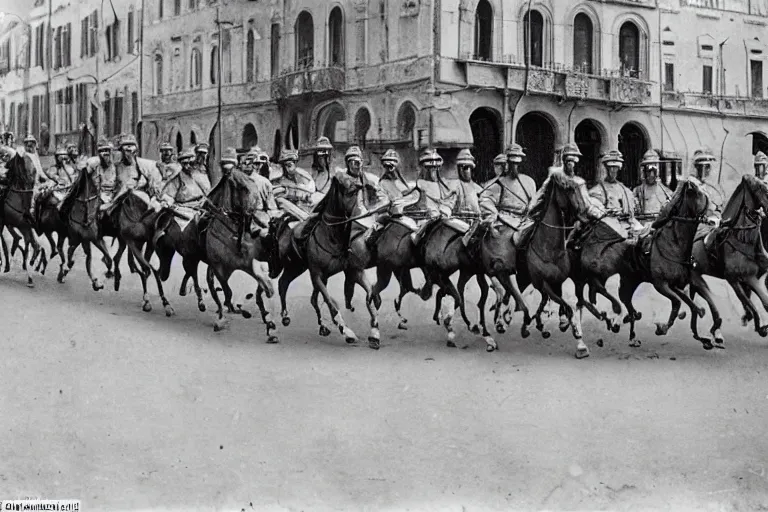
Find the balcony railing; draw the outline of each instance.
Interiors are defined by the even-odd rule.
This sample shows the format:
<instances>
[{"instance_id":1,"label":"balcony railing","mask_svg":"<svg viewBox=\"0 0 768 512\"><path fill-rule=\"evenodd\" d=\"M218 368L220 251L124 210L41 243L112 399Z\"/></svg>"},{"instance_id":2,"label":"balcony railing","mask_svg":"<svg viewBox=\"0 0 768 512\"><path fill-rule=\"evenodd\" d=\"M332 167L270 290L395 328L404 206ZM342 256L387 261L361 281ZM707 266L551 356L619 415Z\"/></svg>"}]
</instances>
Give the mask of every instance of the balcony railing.
<instances>
[{"instance_id":1,"label":"balcony railing","mask_svg":"<svg viewBox=\"0 0 768 512\"><path fill-rule=\"evenodd\" d=\"M301 69L282 75L276 78L272 81L271 92L272 99L285 99L289 97L298 96L315 93L338 92L342 92L345 88L345 70L340 67L327 67L323 68Z\"/></svg>"},{"instance_id":2,"label":"balcony railing","mask_svg":"<svg viewBox=\"0 0 768 512\"><path fill-rule=\"evenodd\" d=\"M548 67L531 66L528 70L527 83L528 91L533 93L555 95L563 97L627 104L650 104L652 82L637 78L622 70L598 70L594 73L584 73L585 67L581 66L575 69L556 64ZM495 87L503 87L504 82L508 88L514 90L524 90L526 86L526 67L524 63L517 62L513 56L507 55L494 62L474 59L471 54L465 54L459 60L467 63L467 80L470 85L479 85ZM506 83L496 75L499 69L506 70Z\"/></svg>"},{"instance_id":3,"label":"balcony railing","mask_svg":"<svg viewBox=\"0 0 768 512\"><path fill-rule=\"evenodd\" d=\"M662 99L664 108L711 112L716 112L722 114L740 115L757 117L768 118L768 99L746 97L740 96L723 96L692 92L663 92Z\"/></svg>"}]
</instances>

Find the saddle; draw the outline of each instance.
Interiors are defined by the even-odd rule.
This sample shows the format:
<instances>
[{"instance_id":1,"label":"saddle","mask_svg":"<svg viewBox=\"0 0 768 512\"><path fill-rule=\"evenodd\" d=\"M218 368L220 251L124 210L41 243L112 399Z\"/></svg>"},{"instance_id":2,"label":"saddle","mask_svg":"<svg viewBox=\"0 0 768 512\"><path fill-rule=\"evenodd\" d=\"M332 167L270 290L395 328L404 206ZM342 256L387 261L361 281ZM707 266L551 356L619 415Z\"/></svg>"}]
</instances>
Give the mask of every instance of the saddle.
<instances>
[{"instance_id":1,"label":"saddle","mask_svg":"<svg viewBox=\"0 0 768 512\"><path fill-rule=\"evenodd\" d=\"M418 245L427 235L433 231L433 230L438 224L442 218L436 218L427 221L415 232L411 234L412 242L413 240L414 245Z\"/></svg>"},{"instance_id":2,"label":"saddle","mask_svg":"<svg viewBox=\"0 0 768 512\"><path fill-rule=\"evenodd\" d=\"M292 227L291 236L292 244L297 255L302 258L305 253L307 243L312 232L319 222L321 218L320 214L313 213L305 220Z\"/></svg>"}]
</instances>

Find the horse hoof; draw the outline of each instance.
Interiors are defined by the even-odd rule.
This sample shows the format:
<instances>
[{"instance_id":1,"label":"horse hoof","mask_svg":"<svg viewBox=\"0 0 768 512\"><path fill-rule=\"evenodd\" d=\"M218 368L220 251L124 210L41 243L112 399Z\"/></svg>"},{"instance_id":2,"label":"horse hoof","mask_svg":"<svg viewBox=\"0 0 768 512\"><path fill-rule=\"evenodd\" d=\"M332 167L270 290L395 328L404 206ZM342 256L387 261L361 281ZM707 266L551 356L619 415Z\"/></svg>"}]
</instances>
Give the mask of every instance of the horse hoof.
<instances>
[{"instance_id":1,"label":"horse hoof","mask_svg":"<svg viewBox=\"0 0 768 512\"><path fill-rule=\"evenodd\" d=\"M104 287L104 285L97 281L95 281L92 283L92 287L94 291L99 291L103 289Z\"/></svg>"},{"instance_id":2,"label":"horse hoof","mask_svg":"<svg viewBox=\"0 0 768 512\"><path fill-rule=\"evenodd\" d=\"M634 316L636 321L640 321L642 318L642 313L638 311L636 311Z\"/></svg>"},{"instance_id":3,"label":"horse hoof","mask_svg":"<svg viewBox=\"0 0 768 512\"><path fill-rule=\"evenodd\" d=\"M486 352L493 352L497 349L496 348L490 345L487 345L486 348Z\"/></svg>"},{"instance_id":4,"label":"horse hoof","mask_svg":"<svg viewBox=\"0 0 768 512\"><path fill-rule=\"evenodd\" d=\"M496 332L499 334L504 334L506 330L503 324L499 323L497 323L495 327Z\"/></svg>"},{"instance_id":5,"label":"horse hoof","mask_svg":"<svg viewBox=\"0 0 768 512\"><path fill-rule=\"evenodd\" d=\"M105 278L110 279L114 277L114 273L110 270L105 273Z\"/></svg>"},{"instance_id":6,"label":"horse hoof","mask_svg":"<svg viewBox=\"0 0 768 512\"><path fill-rule=\"evenodd\" d=\"M741 318L741 322L743 327L746 327L749 323L751 319L751 318L748 317L748 315L743 315Z\"/></svg>"},{"instance_id":7,"label":"horse hoof","mask_svg":"<svg viewBox=\"0 0 768 512\"><path fill-rule=\"evenodd\" d=\"M355 337L346 337L345 340L347 344L356 344L358 341L359 340Z\"/></svg>"},{"instance_id":8,"label":"horse hoof","mask_svg":"<svg viewBox=\"0 0 768 512\"><path fill-rule=\"evenodd\" d=\"M624 316L623 321L624 324L630 323L630 318L629 314Z\"/></svg>"},{"instance_id":9,"label":"horse hoof","mask_svg":"<svg viewBox=\"0 0 768 512\"><path fill-rule=\"evenodd\" d=\"M266 343L269 344L275 344L279 343L279 340L277 336L271 335L269 336L268 337Z\"/></svg>"},{"instance_id":10,"label":"horse hoof","mask_svg":"<svg viewBox=\"0 0 768 512\"><path fill-rule=\"evenodd\" d=\"M473 325L470 329L471 333L476 335L480 334L480 329L478 325Z\"/></svg>"},{"instance_id":11,"label":"horse hoof","mask_svg":"<svg viewBox=\"0 0 768 512\"><path fill-rule=\"evenodd\" d=\"M374 350L379 350L380 346L380 340L373 337L369 337L369 348L370 348Z\"/></svg>"},{"instance_id":12,"label":"horse hoof","mask_svg":"<svg viewBox=\"0 0 768 512\"><path fill-rule=\"evenodd\" d=\"M354 312L355 310L354 306L350 305L352 304L347 304L349 305L346 305L346 309L351 312Z\"/></svg>"},{"instance_id":13,"label":"horse hoof","mask_svg":"<svg viewBox=\"0 0 768 512\"><path fill-rule=\"evenodd\" d=\"M272 331L277 329L277 328L276 324L272 321L268 321L270 322L264 322L266 323L266 327L268 331Z\"/></svg>"},{"instance_id":14,"label":"horse hoof","mask_svg":"<svg viewBox=\"0 0 768 512\"><path fill-rule=\"evenodd\" d=\"M59 283L63 283L64 281L64 275L60 273L57 277L57 282Z\"/></svg>"},{"instance_id":15,"label":"horse hoof","mask_svg":"<svg viewBox=\"0 0 768 512\"><path fill-rule=\"evenodd\" d=\"M282 324L284 327L288 327L290 325L291 321L290 317L288 316L286 316L282 318Z\"/></svg>"},{"instance_id":16,"label":"horse hoof","mask_svg":"<svg viewBox=\"0 0 768 512\"><path fill-rule=\"evenodd\" d=\"M629 344L630 347L635 348L639 348L641 345L641 341L636 339L637 340L632 340Z\"/></svg>"},{"instance_id":17,"label":"horse hoof","mask_svg":"<svg viewBox=\"0 0 768 512\"><path fill-rule=\"evenodd\" d=\"M31 278L28 278L27 287L30 288L34 288L34 283Z\"/></svg>"},{"instance_id":18,"label":"horse hoof","mask_svg":"<svg viewBox=\"0 0 768 512\"><path fill-rule=\"evenodd\" d=\"M604 347L604 342L602 338L601 338L596 341L596 345L601 348Z\"/></svg>"},{"instance_id":19,"label":"horse hoof","mask_svg":"<svg viewBox=\"0 0 768 512\"><path fill-rule=\"evenodd\" d=\"M544 339L549 339L551 335L552 334L548 331L542 331L541 334Z\"/></svg>"},{"instance_id":20,"label":"horse hoof","mask_svg":"<svg viewBox=\"0 0 768 512\"><path fill-rule=\"evenodd\" d=\"M558 327L559 327L560 332L564 333L565 332L568 330L569 326L570 325L566 324L560 323Z\"/></svg>"},{"instance_id":21,"label":"horse hoof","mask_svg":"<svg viewBox=\"0 0 768 512\"><path fill-rule=\"evenodd\" d=\"M174 309L169 305L166 305L164 308L166 317L172 317L175 313Z\"/></svg>"},{"instance_id":22,"label":"horse hoof","mask_svg":"<svg viewBox=\"0 0 768 512\"><path fill-rule=\"evenodd\" d=\"M397 326L399 330L407 330L408 328L405 322L401 321Z\"/></svg>"},{"instance_id":23,"label":"horse hoof","mask_svg":"<svg viewBox=\"0 0 768 512\"><path fill-rule=\"evenodd\" d=\"M120 279L119 277L115 277L114 284L114 289L115 291L119 291L120 287Z\"/></svg>"},{"instance_id":24,"label":"horse hoof","mask_svg":"<svg viewBox=\"0 0 768 512\"><path fill-rule=\"evenodd\" d=\"M248 319L252 318L252 313L246 310L240 310L240 314L241 314L243 318Z\"/></svg>"},{"instance_id":25,"label":"horse hoof","mask_svg":"<svg viewBox=\"0 0 768 512\"><path fill-rule=\"evenodd\" d=\"M575 354L576 359L582 359L588 357L589 357L590 353L589 354L589 349L585 347L585 348L578 349Z\"/></svg>"},{"instance_id":26,"label":"horse hoof","mask_svg":"<svg viewBox=\"0 0 768 512\"><path fill-rule=\"evenodd\" d=\"M704 308L699 308L697 311L699 318L704 318L706 313Z\"/></svg>"},{"instance_id":27,"label":"horse hoof","mask_svg":"<svg viewBox=\"0 0 768 512\"><path fill-rule=\"evenodd\" d=\"M524 339L529 337L530 335L530 330L526 327L525 326L521 328L521 335Z\"/></svg>"},{"instance_id":28,"label":"horse hoof","mask_svg":"<svg viewBox=\"0 0 768 512\"><path fill-rule=\"evenodd\" d=\"M761 337L765 337L768 336L768 325L764 325L766 326L762 326L758 331L758 333Z\"/></svg>"},{"instance_id":29,"label":"horse hoof","mask_svg":"<svg viewBox=\"0 0 768 512\"><path fill-rule=\"evenodd\" d=\"M150 312L152 311L152 307L151 303L147 302L145 302L142 307L142 310L145 312Z\"/></svg>"},{"instance_id":30,"label":"horse hoof","mask_svg":"<svg viewBox=\"0 0 768 512\"><path fill-rule=\"evenodd\" d=\"M678 315L678 319L680 320L684 320L685 319L687 315L686 311L681 311ZM695 311L693 314L697 314Z\"/></svg>"},{"instance_id":31,"label":"horse hoof","mask_svg":"<svg viewBox=\"0 0 768 512\"><path fill-rule=\"evenodd\" d=\"M705 338L700 339L700 340L704 349L708 351L713 349L714 347L712 343L709 339Z\"/></svg>"},{"instance_id":32,"label":"horse hoof","mask_svg":"<svg viewBox=\"0 0 768 512\"><path fill-rule=\"evenodd\" d=\"M668 327L666 324L656 323L656 329L655 333L657 336L661 336L666 335L668 331Z\"/></svg>"},{"instance_id":33,"label":"horse hoof","mask_svg":"<svg viewBox=\"0 0 768 512\"><path fill-rule=\"evenodd\" d=\"M451 342L450 340L446 342L446 346L450 348L456 348L456 344L452 341Z\"/></svg>"},{"instance_id":34,"label":"horse hoof","mask_svg":"<svg viewBox=\"0 0 768 512\"><path fill-rule=\"evenodd\" d=\"M321 325L319 328L319 335L325 337L329 336L331 332L329 328L324 325Z\"/></svg>"},{"instance_id":35,"label":"horse hoof","mask_svg":"<svg viewBox=\"0 0 768 512\"><path fill-rule=\"evenodd\" d=\"M619 333L620 331L620 325L618 324L612 324L611 328L611 332L614 333Z\"/></svg>"}]
</instances>

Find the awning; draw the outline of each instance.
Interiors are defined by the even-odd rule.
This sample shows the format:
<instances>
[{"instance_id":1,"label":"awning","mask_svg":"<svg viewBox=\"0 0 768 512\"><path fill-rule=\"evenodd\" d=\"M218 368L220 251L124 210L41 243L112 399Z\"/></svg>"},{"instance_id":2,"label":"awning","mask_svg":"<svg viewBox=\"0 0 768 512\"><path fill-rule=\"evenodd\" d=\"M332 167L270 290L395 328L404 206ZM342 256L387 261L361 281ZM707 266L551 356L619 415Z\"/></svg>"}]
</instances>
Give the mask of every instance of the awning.
<instances>
[{"instance_id":1,"label":"awning","mask_svg":"<svg viewBox=\"0 0 768 512\"><path fill-rule=\"evenodd\" d=\"M433 144L437 147L469 147L473 146L474 142L468 119L459 119L451 110L433 110L432 116L433 126Z\"/></svg>"}]
</instances>

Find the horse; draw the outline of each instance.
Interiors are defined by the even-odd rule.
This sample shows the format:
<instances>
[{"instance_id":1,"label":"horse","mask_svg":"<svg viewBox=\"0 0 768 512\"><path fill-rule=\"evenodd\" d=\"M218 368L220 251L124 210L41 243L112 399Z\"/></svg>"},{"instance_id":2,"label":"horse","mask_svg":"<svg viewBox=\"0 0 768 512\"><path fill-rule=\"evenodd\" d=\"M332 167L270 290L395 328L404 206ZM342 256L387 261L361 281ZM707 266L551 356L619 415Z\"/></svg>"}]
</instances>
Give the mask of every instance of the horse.
<instances>
[{"instance_id":1,"label":"horse","mask_svg":"<svg viewBox=\"0 0 768 512\"><path fill-rule=\"evenodd\" d=\"M51 247L50 256L52 260L57 254L60 258L60 267L57 281L61 284L66 273L65 268L66 260L63 246L67 236L67 223L63 220L58 208L49 199L53 191L42 195L36 209L36 231L38 235L45 236ZM57 240L54 242L53 235L57 235ZM41 270L42 275L45 271L45 265ZM43 260L41 257L41 265Z\"/></svg>"},{"instance_id":2,"label":"horse","mask_svg":"<svg viewBox=\"0 0 768 512\"><path fill-rule=\"evenodd\" d=\"M563 310L577 342L576 358L581 359L589 356L589 350L584 342L580 318L575 317L572 307L562 297L562 284L570 277L572 264L566 246L567 233L574 228L574 222L587 208L586 198L580 189L580 185L561 171L552 171L538 193L528 215L533 222L523 231L524 245L525 249L517 252L517 281L520 290L524 292L531 283L541 294L541 301L535 315L522 324L526 327L535 319L537 328L545 339L549 337L549 332L544 330L541 317L549 299L555 301Z\"/></svg>"},{"instance_id":3,"label":"horse","mask_svg":"<svg viewBox=\"0 0 768 512\"><path fill-rule=\"evenodd\" d=\"M98 277L94 277L91 270L91 243L103 254L102 260L107 269L106 276L110 276L112 272L112 260L100 233L99 209L101 202L98 189L92 175L83 169L65 198L61 207L62 220L65 224L69 245L67 252L67 270L62 266L58 278L59 282L63 282L64 278L74 266L74 253L78 246L82 245L86 258L85 262L88 275L91 281L93 290L98 291L105 287ZM61 234L58 241L62 243Z\"/></svg>"},{"instance_id":4,"label":"horse","mask_svg":"<svg viewBox=\"0 0 768 512\"><path fill-rule=\"evenodd\" d=\"M185 272L195 280L195 286L199 289L197 282L197 265L202 261L208 265L207 278L209 289L217 306L217 319L214 324L214 330L219 331L227 325L223 315L223 306L216 291L214 279L218 280L225 292L231 297L228 281L234 271L240 270L253 277L269 298L275 294L270 278L263 271L257 258L262 257L269 249L268 240L258 237L252 237L249 231L249 210L251 190L247 183L248 177L238 171L234 171L219 182L209 194L208 210L198 222L190 223L177 241L177 250L182 255ZM274 322L267 322L267 343L277 343L276 328Z\"/></svg>"},{"instance_id":5,"label":"horse","mask_svg":"<svg viewBox=\"0 0 768 512\"><path fill-rule=\"evenodd\" d=\"M290 323L285 300L288 287L294 279L309 270L313 286L313 292L310 300L317 315L320 335L326 336L330 331L323 323L318 298L321 294L328 307L333 321L348 343L357 343L357 336L345 323L335 300L331 297L326 285L329 277L344 271L350 281L360 284L366 292L366 304L370 317L369 347L377 350L380 346L380 335L378 327L378 317L372 288L364 274L365 262L356 262L350 248L352 241L352 224L354 220L351 216L357 205L358 195L364 186L345 173L336 173L333 178L327 194L316 204L311 217L291 229L285 221L273 223L270 230L274 245L270 262L270 274L273 278L282 270L278 284L284 326ZM303 234L301 241L297 240L294 234Z\"/></svg>"},{"instance_id":6,"label":"horse","mask_svg":"<svg viewBox=\"0 0 768 512\"><path fill-rule=\"evenodd\" d=\"M623 321L630 324L629 340L632 347L639 347L641 342L636 339L635 322L641 318L641 314L637 312L632 303L633 294L641 283L650 282L658 292L670 300L672 307L668 321L664 324L656 323L656 335L665 335L677 319L682 301L690 308L693 315L703 316L704 310L696 305L683 290L695 276L692 272L692 254L694 239L699 223L704 220L710 199L694 180L685 180L679 182L674 194L664 206L653 224L649 233L640 237L630 254L620 274L619 297L628 312Z\"/></svg>"},{"instance_id":7,"label":"horse","mask_svg":"<svg viewBox=\"0 0 768 512\"><path fill-rule=\"evenodd\" d=\"M149 207L149 199L145 192L130 190L115 198L113 205L101 221L100 231L102 236L111 236L118 241L119 246L114 259L114 284L115 290L119 290L121 280L120 263L123 252L128 248L129 254L139 266L136 270L141 278L143 294L142 311L151 313L152 307L147 288L147 281L150 274L154 277L166 316L171 317L176 313L165 295L161 279L157 270L149 263L147 255L151 254L151 249L147 247L146 253L142 255L142 247L153 239L156 219L160 213Z\"/></svg>"},{"instance_id":8,"label":"horse","mask_svg":"<svg viewBox=\"0 0 768 512\"><path fill-rule=\"evenodd\" d=\"M750 298L752 290L757 294L766 310L768 310L768 294L765 283L759 278L768 271L768 256L765 252L766 239L761 231L766 228L763 218L768 210L768 185L754 176L745 174L726 205L720 227L713 230L715 258L707 249L704 238L695 240L692 253L695 264L691 272L690 299L694 298L697 293L706 299L713 318L713 324L710 330L714 340L699 336L697 326L697 316L691 316L691 328L695 339L703 343L704 349L723 348L724 339L720 329L722 322L719 312L711 296L711 291L701 276L708 275L726 280L735 292L746 311L744 320L754 319L756 332L764 338L768 333L768 325L761 325L759 315Z\"/></svg>"},{"instance_id":9,"label":"horse","mask_svg":"<svg viewBox=\"0 0 768 512\"><path fill-rule=\"evenodd\" d=\"M41 249L33 231L34 221L29 213L36 179L43 173L38 155L31 153L25 152L21 154L16 154L6 164L8 171L6 175L8 185L0 212L0 234L7 225L10 229L14 227L19 230L25 242L23 252L23 269L27 274L27 286L33 288L34 284L28 264L29 256L29 247L33 248L32 260L36 259ZM6 253L6 269L8 264L8 258Z\"/></svg>"}]
</instances>

